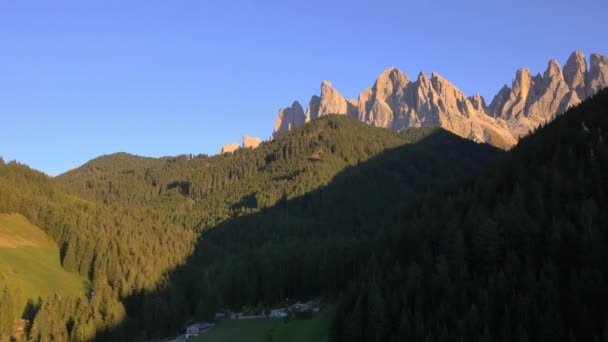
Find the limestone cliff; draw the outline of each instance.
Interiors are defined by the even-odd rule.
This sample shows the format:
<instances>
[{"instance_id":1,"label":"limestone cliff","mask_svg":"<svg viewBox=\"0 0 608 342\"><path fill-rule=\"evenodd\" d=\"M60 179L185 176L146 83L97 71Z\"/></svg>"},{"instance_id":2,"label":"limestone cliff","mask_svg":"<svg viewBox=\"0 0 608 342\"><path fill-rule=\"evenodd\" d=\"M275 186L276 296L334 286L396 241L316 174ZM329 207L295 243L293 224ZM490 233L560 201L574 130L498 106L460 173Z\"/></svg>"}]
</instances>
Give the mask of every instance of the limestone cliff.
<instances>
[{"instance_id":1,"label":"limestone cliff","mask_svg":"<svg viewBox=\"0 0 608 342\"><path fill-rule=\"evenodd\" d=\"M539 125L551 120L557 115L608 85L608 57L592 53L589 70L583 53L577 50L568 59L563 70L557 60L551 60L543 74L532 75L530 69L522 68L517 71L511 87L503 86L488 106L479 94L467 97L453 84L433 71L430 77L421 72L414 82L396 68L389 68L382 72L373 85L360 93L357 99L346 99L327 81L322 81L320 96L312 96L304 115L299 104L280 110L272 137L326 114L346 114L375 126L396 129L423 126L440 126L458 135L479 142L485 142L503 148L510 148L520 138Z\"/></svg>"},{"instance_id":2,"label":"limestone cliff","mask_svg":"<svg viewBox=\"0 0 608 342\"><path fill-rule=\"evenodd\" d=\"M305 122L305 116L302 107L298 101L294 101L290 107L282 108L279 111L277 118L275 122L273 133L272 135L273 137L277 135L288 131L295 127L299 126Z\"/></svg>"},{"instance_id":3,"label":"limestone cliff","mask_svg":"<svg viewBox=\"0 0 608 342\"><path fill-rule=\"evenodd\" d=\"M232 143L225 145L219 150L218 154L222 155L223 154L232 153L238 150L239 148L239 144L235 142L232 142Z\"/></svg>"},{"instance_id":4,"label":"limestone cliff","mask_svg":"<svg viewBox=\"0 0 608 342\"><path fill-rule=\"evenodd\" d=\"M244 136L243 138L242 147L245 148L257 148L261 143L261 139L258 137L254 137Z\"/></svg>"},{"instance_id":5,"label":"limestone cliff","mask_svg":"<svg viewBox=\"0 0 608 342\"><path fill-rule=\"evenodd\" d=\"M588 72L584 54L578 50L571 54L562 70L559 63L554 59L549 62L546 70L543 74L532 77L528 69L521 69L517 72L511 88L506 86L501 89L488 108L488 114L493 117L501 118L507 121L509 129L515 138L519 138L527 134L541 124L548 122L571 106L575 105L604 87L608 86L608 58L597 54L592 54L590 61L591 66Z\"/></svg>"}]
</instances>

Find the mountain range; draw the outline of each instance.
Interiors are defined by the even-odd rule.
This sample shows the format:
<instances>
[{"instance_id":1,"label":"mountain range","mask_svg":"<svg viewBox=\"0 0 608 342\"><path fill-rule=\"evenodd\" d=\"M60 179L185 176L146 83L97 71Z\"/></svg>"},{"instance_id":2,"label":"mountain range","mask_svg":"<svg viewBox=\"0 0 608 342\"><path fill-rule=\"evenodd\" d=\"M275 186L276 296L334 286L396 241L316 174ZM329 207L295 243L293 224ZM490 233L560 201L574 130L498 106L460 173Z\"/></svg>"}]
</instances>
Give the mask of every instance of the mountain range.
<instances>
[{"instance_id":1,"label":"mountain range","mask_svg":"<svg viewBox=\"0 0 608 342\"><path fill-rule=\"evenodd\" d=\"M270 143L248 136L223 148L217 156L191 155L151 158L121 153L101 156L54 179L15 161L0 164L0 341L76 341L154 341L178 334L189 322L213 320L220 311L260 313L313 297L322 304L319 341L341 342L378 341L608 341L608 224L608 176L608 116L607 57L592 54L589 67L583 53L574 52L564 67L552 60L544 74L533 76L527 68L518 71L511 87L505 86L488 105L480 95L468 97L436 73L412 81L395 67L387 70L356 100L347 100L325 80L305 111L299 103L281 110ZM304 323L294 334L300 340L312 321L276 321L277 327ZM268 342L296 341L276 336L271 328L265 335Z\"/></svg>"},{"instance_id":2,"label":"mountain range","mask_svg":"<svg viewBox=\"0 0 608 342\"><path fill-rule=\"evenodd\" d=\"M533 75L528 68L522 68L517 71L510 87L505 84L488 105L482 95L467 96L452 83L435 72L429 77L421 71L414 81L395 67L387 69L380 74L373 86L362 91L356 99L345 99L327 80L321 83L320 95L312 96L305 111L298 101L294 101L291 106L280 109L275 122L272 138L312 120L328 114L342 114L351 116L374 126L398 130L410 127L439 126L460 136L474 141L488 143L506 150L516 144L518 140L539 126L552 120L555 116L592 95L608 85L608 57L598 54L591 54L589 68L583 52L575 51L570 55L563 69L555 59L549 61L546 72Z\"/></svg>"}]
</instances>

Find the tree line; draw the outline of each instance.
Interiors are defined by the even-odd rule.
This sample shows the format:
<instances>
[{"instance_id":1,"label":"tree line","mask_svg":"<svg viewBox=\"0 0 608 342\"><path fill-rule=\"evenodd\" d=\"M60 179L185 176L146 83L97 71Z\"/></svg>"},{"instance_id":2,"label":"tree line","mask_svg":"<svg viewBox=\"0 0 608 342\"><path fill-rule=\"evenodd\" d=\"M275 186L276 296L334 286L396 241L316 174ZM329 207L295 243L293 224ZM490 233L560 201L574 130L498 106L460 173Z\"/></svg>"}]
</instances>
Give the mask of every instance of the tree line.
<instances>
[{"instance_id":1,"label":"tree line","mask_svg":"<svg viewBox=\"0 0 608 342\"><path fill-rule=\"evenodd\" d=\"M377 234L366 269L341 297L331 324L331 341L608 341L608 253L606 247L608 240L607 211L600 209L608 206L608 149L604 135L608 128L608 91L605 90L524 139L513 150L494 161L473 179L445 189L399 214L391 225Z\"/></svg>"}]
</instances>

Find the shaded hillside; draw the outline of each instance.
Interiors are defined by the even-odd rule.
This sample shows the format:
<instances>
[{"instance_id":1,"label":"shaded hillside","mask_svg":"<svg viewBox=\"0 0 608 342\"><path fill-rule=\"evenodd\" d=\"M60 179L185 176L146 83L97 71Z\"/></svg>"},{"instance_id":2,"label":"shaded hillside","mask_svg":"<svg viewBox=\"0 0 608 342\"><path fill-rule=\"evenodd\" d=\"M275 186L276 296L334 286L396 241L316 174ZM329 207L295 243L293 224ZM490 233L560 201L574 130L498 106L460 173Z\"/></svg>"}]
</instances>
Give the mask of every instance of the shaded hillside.
<instances>
[{"instance_id":1,"label":"shaded hillside","mask_svg":"<svg viewBox=\"0 0 608 342\"><path fill-rule=\"evenodd\" d=\"M147 205L176 208L190 200L197 201L244 180L251 182L251 178L256 178L260 181L277 181L307 171L301 169L311 161L322 161L315 165L319 177L309 182L325 183L341 168L363 161L385 149L417 141L434 130L421 129L409 134L401 134L371 127L348 118L331 117L325 120L305 126L289 135L254 149L239 150L233 154L209 157L205 155L168 157L158 159L146 158L120 153L97 158L56 178L74 192L84 198L107 203L116 203L122 205Z\"/></svg>"},{"instance_id":2,"label":"shaded hillside","mask_svg":"<svg viewBox=\"0 0 608 342\"><path fill-rule=\"evenodd\" d=\"M99 202L95 206L117 211L119 217L145 217L146 222L164 219L188 231L204 231L194 252L184 265L164 276L152 287L141 287L121 296L127 316L119 327L100 329L102 339L114 340L119 336L151 336L169 334L181 329L182 324L191 317L206 318L217 309L226 307L239 308L243 305L270 305L290 296L334 295L354 274L335 270L348 269L342 266L363 264L359 257L369 238L380 224L403 204L439 186L475 172L478 167L498 152L491 147L470 142L438 129L413 129L398 133L372 127L345 117L329 116L304 126L254 150L240 151L231 156L205 157L181 157L156 160L157 165L126 172L116 170L105 173L88 172L86 168L74 170L59 179L64 185ZM176 242L184 237L174 236L177 231L169 225L167 231L142 230L141 244L170 236ZM146 256L146 264L153 265L175 251L170 247L147 249L157 254ZM133 277L131 260L117 260L125 274L117 273L113 281ZM185 187L170 188L175 182L190 184ZM87 180L101 185L86 188ZM128 253L134 257L141 255L136 250ZM109 181L116 191L109 194Z\"/></svg>"},{"instance_id":3,"label":"shaded hillside","mask_svg":"<svg viewBox=\"0 0 608 342\"><path fill-rule=\"evenodd\" d=\"M370 260L356 283L340 301L331 328L333 341L390 341L395 340L436 341L601 341L608 337L608 239L607 212L601 209L608 207L608 150L605 133L608 129L608 90L604 90L523 140L517 147L494 162L474 179L450 188L400 213L389 227L378 235Z\"/></svg>"},{"instance_id":4,"label":"shaded hillside","mask_svg":"<svg viewBox=\"0 0 608 342\"><path fill-rule=\"evenodd\" d=\"M128 307L141 308L140 314L134 314L147 329L149 338L157 333L161 336L180 329L180 325L173 325L174 317L208 319L217 310L224 308L239 310L243 307L260 307L276 304L288 298L308 298L322 295L333 299L360 272L367 259L370 237L405 204L445 183L474 172L479 165L493 155L492 149L460 138L441 130L436 130L414 144L407 144L388 150L356 166L348 167L336 175L327 185L293 198L285 197L273 206L245 215L238 215L204 231L194 253L183 267L179 267L170 274L165 288L159 291L132 296L125 301ZM309 160L314 165L319 161ZM133 330L132 326L123 329Z\"/></svg>"},{"instance_id":5,"label":"shaded hillside","mask_svg":"<svg viewBox=\"0 0 608 342\"><path fill-rule=\"evenodd\" d=\"M213 226L234 216L257 212L263 208L272 207L280 200L294 198L329 183L336 174L346 167L359 164L389 148L417 142L437 130L436 128L422 128L395 132L370 126L347 117L329 116L321 120L313 122L277 139L271 143L265 143L256 149L241 150L232 155L210 157L201 155L195 157L183 156L144 161L132 155L126 169L114 161L125 159L123 155L102 157L56 178L73 193L86 199L124 207L152 207L161 211L169 210L175 223L200 230ZM453 161L463 165L476 162L476 158L485 158L494 150L488 146L475 144L456 144L448 149L460 148L477 151L470 160L464 151L450 151L461 156L462 160ZM107 172L101 172L96 164L113 165ZM437 149L436 156L450 153Z\"/></svg>"}]
</instances>

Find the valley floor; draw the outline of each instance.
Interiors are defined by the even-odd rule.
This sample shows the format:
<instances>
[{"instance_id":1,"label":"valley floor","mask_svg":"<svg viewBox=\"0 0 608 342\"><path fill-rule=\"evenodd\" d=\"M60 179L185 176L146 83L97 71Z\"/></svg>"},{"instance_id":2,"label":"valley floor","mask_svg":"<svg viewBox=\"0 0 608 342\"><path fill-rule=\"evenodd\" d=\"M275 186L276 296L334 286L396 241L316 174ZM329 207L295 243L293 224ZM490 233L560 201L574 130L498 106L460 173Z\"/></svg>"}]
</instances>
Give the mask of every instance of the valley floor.
<instances>
[{"instance_id":1,"label":"valley floor","mask_svg":"<svg viewBox=\"0 0 608 342\"><path fill-rule=\"evenodd\" d=\"M188 340L194 342L326 342L328 339L328 317L326 313L313 318L304 320L292 320L286 323L282 319L272 318L267 318L240 320L227 320L220 323L217 326L195 338ZM185 341L184 335L172 341L179 342Z\"/></svg>"}]
</instances>

